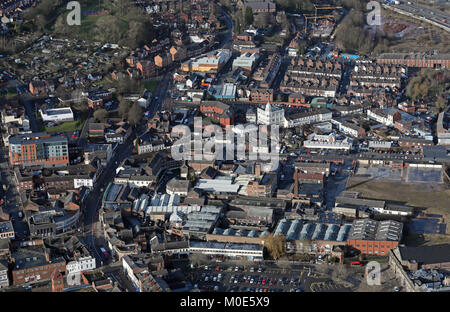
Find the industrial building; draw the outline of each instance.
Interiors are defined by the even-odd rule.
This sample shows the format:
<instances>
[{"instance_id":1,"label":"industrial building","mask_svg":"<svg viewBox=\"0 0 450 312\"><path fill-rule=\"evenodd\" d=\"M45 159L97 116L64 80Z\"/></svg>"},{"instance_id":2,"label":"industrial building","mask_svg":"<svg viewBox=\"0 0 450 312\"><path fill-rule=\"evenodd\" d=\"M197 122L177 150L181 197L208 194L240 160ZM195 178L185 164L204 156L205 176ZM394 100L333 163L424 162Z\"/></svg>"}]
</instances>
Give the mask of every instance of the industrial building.
<instances>
[{"instance_id":1,"label":"industrial building","mask_svg":"<svg viewBox=\"0 0 450 312\"><path fill-rule=\"evenodd\" d=\"M206 255L210 255L216 257L230 258L237 259L247 259L256 261L263 260L263 246L256 244L230 243L210 242L190 241L189 245L189 252L193 254L198 253Z\"/></svg>"},{"instance_id":2,"label":"industrial building","mask_svg":"<svg viewBox=\"0 0 450 312\"><path fill-rule=\"evenodd\" d=\"M40 109L39 111L43 121L46 122L58 122L73 121L74 119L74 115L72 109L69 107L66 107L62 108L58 108Z\"/></svg>"},{"instance_id":3,"label":"industrial building","mask_svg":"<svg viewBox=\"0 0 450 312\"><path fill-rule=\"evenodd\" d=\"M421 269L450 269L450 262L449 258L450 252L450 244L438 244L440 245L424 246L415 247L409 246L399 246L393 250L393 253L403 266L407 267L409 270L413 271Z\"/></svg>"},{"instance_id":4,"label":"industrial building","mask_svg":"<svg viewBox=\"0 0 450 312\"><path fill-rule=\"evenodd\" d=\"M402 237L403 229L403 223L391 220L383 221L377 221L369 219L361 219L357 220L354 220L351 232L347 241L347 246L364 254L387 256L390 250L397 247Z\"/></svg>"},{"instance_id":5,"label":"industrial building","mask_svg":"<svg viewBox=\"0 0 450 312\"><path fill-rule=\"evenodd\" d=\"M297 219L292 220L286 219L281 219L274 232L274 235L283 234L288 241L292 241L305 239L315 241L331 241L342 242L345 244L349 235L352 225L348 224L341 225L337 224L331 224L308 222Z\"/></svg>"}]
</instances>

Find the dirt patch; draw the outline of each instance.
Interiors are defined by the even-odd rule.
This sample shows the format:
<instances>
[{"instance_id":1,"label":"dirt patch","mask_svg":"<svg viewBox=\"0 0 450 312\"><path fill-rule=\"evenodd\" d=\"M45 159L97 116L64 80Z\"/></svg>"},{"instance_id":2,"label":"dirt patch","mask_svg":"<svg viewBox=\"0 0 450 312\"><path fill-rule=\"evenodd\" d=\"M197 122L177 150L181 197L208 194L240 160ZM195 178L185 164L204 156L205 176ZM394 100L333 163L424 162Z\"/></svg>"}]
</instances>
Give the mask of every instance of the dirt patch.
<instances>
[{"instance_id":1,"label":"dirt patch","mask_svg":"<svg viewBox=\"0 0 450 312\"><path fill-rule=\"evenodd\" d=\"M389 18L385 20L385 22L383 26L383 31L388 34L395 34L403 31L409 27L411 27L411 25L400 20L392 19Z\"/></svg>"}]
</instances>

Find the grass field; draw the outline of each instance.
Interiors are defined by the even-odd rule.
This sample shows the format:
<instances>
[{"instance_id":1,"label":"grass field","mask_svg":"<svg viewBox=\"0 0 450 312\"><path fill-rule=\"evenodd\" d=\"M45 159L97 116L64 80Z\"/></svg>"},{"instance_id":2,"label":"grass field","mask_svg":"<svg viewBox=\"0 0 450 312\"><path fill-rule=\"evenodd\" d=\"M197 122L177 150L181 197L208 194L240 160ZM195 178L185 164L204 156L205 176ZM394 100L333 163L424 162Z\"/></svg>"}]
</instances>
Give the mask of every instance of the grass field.
<instances>
[{"instance_id":1,"label":"grass field","mask_svg":"<svg viewBox=\"0 0 450 312\"><path fill-rule=\"evenodd\" d=\"M70 122L65 122L57 126L53 127L45 127L45 131L50 133L55 132L71 132L76 130L80 130L81 131L86 120L85 118L81 118L77 120Z\"/></svg>"},{"instance_id":2,"label":"grass field","mask_svg":"<svg viewBox=\"0 0 450 312\"><path fill-rule=\"evenodd\" d=\"M155 91L158 84L158 81L152 80L148 80L150 81L144 81L143 83L144 87L152 93L154 93L154 91Z\"/></svg>"}]
</instances>

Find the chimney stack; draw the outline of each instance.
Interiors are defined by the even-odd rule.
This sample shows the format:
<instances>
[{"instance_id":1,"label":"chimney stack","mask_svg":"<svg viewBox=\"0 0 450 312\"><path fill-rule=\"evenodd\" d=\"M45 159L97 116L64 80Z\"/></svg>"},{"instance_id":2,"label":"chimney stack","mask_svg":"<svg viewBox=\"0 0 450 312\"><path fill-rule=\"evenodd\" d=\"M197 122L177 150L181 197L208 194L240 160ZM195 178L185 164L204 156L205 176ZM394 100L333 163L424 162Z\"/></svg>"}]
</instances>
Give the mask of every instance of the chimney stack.
<instances>
[{"instance_id":1,"label":"chimney stack","mask_svg":"<svg viewBox=\"0 0 450 312\"><path fill-rule=\"evenodd\" d=\"M255 166L255 174L256 176L260 176L261 174L261 164L257 163Z\"/></svg>"}]
</instances>

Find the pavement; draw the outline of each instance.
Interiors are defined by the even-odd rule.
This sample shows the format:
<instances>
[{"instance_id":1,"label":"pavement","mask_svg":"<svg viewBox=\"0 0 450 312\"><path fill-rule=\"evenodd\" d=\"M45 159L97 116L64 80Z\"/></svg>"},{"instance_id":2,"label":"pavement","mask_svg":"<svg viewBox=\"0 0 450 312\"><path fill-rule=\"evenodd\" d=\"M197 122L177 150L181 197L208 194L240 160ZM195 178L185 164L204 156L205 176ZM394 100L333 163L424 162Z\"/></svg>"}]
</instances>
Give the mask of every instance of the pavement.
<instances>
[{"instance_id":1,"label":"pavement","mask_svg":"<svg viewBox=\"0 0 450 312\"><path fill-rule=\"evenodd\" d=\"M217 270L215 265L205 266L190 270L189 274L193 285L198 287L202 291L246 292L315 292L319 291L336 292L341 292L350 291L350 289L332 280L325 275L318 273L313 265L302 265L288 266L285 268L263 264L244 267L242 266L220 264L220 270Z\"/></svg>"},{"instance_id":2,"label":"pavement","mask_svg":"<svg viewBox=\"0 0 450 312\"><path fill-rule=\"evenodd\" d=\"M338 173L334 176L329 176L326 187L325 199L326 203L326 207L328 211L332 210L335 204L336 197L340 195L346 188L349 176L349 174L343 171ZM334 166L338 168L343 168L343 166Z\"/></svg>"}]
</instances>

